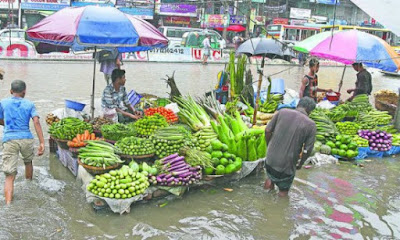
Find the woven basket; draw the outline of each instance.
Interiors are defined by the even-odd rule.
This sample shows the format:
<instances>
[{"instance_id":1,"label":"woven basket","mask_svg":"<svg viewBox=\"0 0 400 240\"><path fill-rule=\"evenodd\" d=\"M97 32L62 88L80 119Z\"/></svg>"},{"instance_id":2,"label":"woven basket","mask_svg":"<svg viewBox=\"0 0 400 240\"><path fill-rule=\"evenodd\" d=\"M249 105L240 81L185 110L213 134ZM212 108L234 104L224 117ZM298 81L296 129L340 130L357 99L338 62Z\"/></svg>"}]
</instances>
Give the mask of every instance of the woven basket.
<instances>
[{"instance_id":1,"label":"woven basket","mask_svg":"<svg viewBox=\"0 0 400 240\"><path fill-rule=\"evenodd\" d=\"M69 146L67 144L69 140L55 139L54 137L54 139L59 147L62 149L67 150L69 150Z\"/></svg>"},{"instance_id":2,"label":"woven basket","mask_svg":"<svg viewBox=\"0 0 400 240\"><path fill-rule=\"evenodd\" d=\"M69 150L72 154L73 157L76 158L78 157L79 153L79 149L83 147L70 147Z\"/></svg>"},{"instance_id":3,"label":"woven basket","mask_svg":"<svg viewBox=\"0 0 400 240\"><path fill-rule=\"evenodd\" d=\"M100 167L96 167L87 165L81 162L79 158L78 159L78 164L80 165L87 170L90 174L95 175L103 174L115 169L118 169L121 165L118 163L114 165L106 167L107 168Z\"/></svg>"},{"instance_id":4,"label":"woven basket","mask_svg":"<svg viewBox=\"0 0 400 240\"><path fill-rule=\"evenodd\" d=\"M391 103L376 99L375 100L375 108L381 111L388 111L389 114L393 117L394 117L396 112L397 104L391 104Z\"/></svg>"},{"instance_id":5,"label":"woven basket","mask_svg":"<svg viewBox=\"0 0 400 240\"><path fill-rule=\"evenodd\" d=\"M117 141L105 139L105 141L113 145L115 145L115 144Z\"/></svg>"}]
</instances>

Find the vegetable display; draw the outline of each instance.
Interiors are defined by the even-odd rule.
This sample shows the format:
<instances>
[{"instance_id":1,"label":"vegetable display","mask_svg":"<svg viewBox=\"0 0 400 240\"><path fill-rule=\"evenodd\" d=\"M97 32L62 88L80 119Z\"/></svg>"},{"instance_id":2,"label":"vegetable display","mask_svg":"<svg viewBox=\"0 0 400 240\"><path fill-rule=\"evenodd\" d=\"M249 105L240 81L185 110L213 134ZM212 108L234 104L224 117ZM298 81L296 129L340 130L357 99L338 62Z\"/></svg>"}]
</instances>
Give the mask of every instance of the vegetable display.
<instances>
[{"instance_id":1,"label":"vegetable display","mask_svg":"<svg viewBox=\"0 0 400 240\"><path fill-rule=\"evenodd\" d=\"M91 134L92 132L92 125L77 118L67 117L68 118L64 118L58 122L54 122L50 127L49 130L49 134L53 137L57 139L66 140L71 140L79 134L83 134L87 129Z\"/></svg>"},{"instance_id":2,"label":"vegetable display","mask_svg":"<svg viewBox=\"0 0 400 240\"><path fill-rule=\"evenodd\" d=\"M400 146L400 134L393 134L392 137L392 146Z\"/></svg>"},{"instance_id":3,"label":"vegetable display","mask_svg":"<svg viewBox=\"0 0 400 240\"><path fill-rule=\"evenodd\" d=\"M161 115L166 118L167 122L170 123L175 123L179 120L176 114L171 110L164 107L159 107L155 108L149 108L145 110L144 109L145 116L151 116L157 113Z\"/></svg>"},{"instance_id":4,"label":"vegetable display","mask_svg":"<svg viewBox=\"0 0 400 240\"><path fill-rule=\"evenodd\" d=\"M353 140L357 145L359 147L369 147L369 142L368 140L361 137L357 135L354 135Z\"/></svg>"},{"instance_id":5,"label":"vegetable display","mask_svg":"<svg viewBox=\"0 0 400 240\"><path fill-rule=\"evenodd\" d=\"M136 136L136 131L132 124L126 125L118 123L114 123L116 124L104 125L101 128L101 132L103 137L108 140L117 141L123 138L131 136Z\"/></svg>"},{"instance_id":6,"label":"vegetable display","mask_svg":"<svg viewBox=\"0 0 400 240\"><path fill-rule=\"evenodd\" d=\"M112 170L108 173L96 176L87 186L87 190L98 196L107 198L124 199L133 197L139 195L144 194L146 190L150 185L148 181L147 176L124 165L121 169L117 170Z\"/></svg>"},{"instance_id":7,"label":"vegetable display","mask_svg":"<svg viewBox=\"0 0 400 240\"><path fill-rule=\"evenodd\" d=\"M193 134L194 138L194 142L198 149L202 151L206 151L206 150L210 145L211 141L217 139L218 137L218 136L213 129L212 129L210 125L209 127L205 127L203 128L199 131Z\"/></svg>"},{"instance_id":8,"label":"vegetable display","mask_svg":"<svg viewBox=\"0 0 400 240\"><path fill-rule=\"evenodd\" d=\"M370 130L374 129L379 125L387 125L392 122L392 117L389 115L387 111L382 111L374 110L367 113L361 114L358 117L357 122L360 126L360 128L366 130Z\"/></svg>"},{"instance_id":9,"label":"vegetable display","mask_svg":"<svg viewBox=\"0 0 400 240\"><path fill-rule=\"evenodd\" d=\"M101 131L102 126L105 125L109 125L113 124L113 121L110 119L101 117L97 117L95 118L91 121L89 122L92 124L94 132L95 131Z\"/></svg>"},{"instance_id":10,"label":"vegetable display","mask_svg":"<svg viewBox=\"0 0 400 240\"><path fill-rule=\"evenodd\" d=\"M365 130L360 130L358 133L360 137L361 137L368 140L370 149L376 151L387 151L391 149L392 143L392 135L380 130L373 131Z\"/></svg>"},{"instance_id":11,"label":"vegetable display","mask_svg":"<svg viewBox=\"0 0 400 240\"><path fill-rule=\"evenodd\" d=\"M205 152L194 149L188 147L184 147L180 150L180 154L183 156L185 156L185 161L190 165L193 167L194 166L200 166L203 168L209 167L213 167L213 164L211 160L211 156L210 153Z\"/></svg>"},{"instance_id":12,"label":"vegetable display","mask_svg":"<svg viewBox=\"0 0 400 240\"><path fill-rule=\"evenodd\" d=\"M55 122L59 122L60 120L58 117L51 113L47 115L46 118L46 123L49 125L51 125Z\"/></svg>"},{"instance_id":13,"label":"vegetable display","mask_svg":"<svg viewBox=\"0 0 400 240\"><path fill-rule=\"evenodd\" d=\"M116 142L115 145L117 147L121 150L122 154L134 156L150 155L155 153L154 145L151 140L135 137L131 136L133 137L126 137Z\"/></svg>"},{"instance_id":14,"label":"vegetable display","mask_svg":"<svg viewBox=\"0 0 400 240\"><path fill-rule=\"evenodd\" d=\"M341 157L351 159L357 156L358 156L357 143L354 141L352 136L346 135L337 135L335 139L326 142L325 145L326 146L330 148L330 153L325 153L328 154L337 155ZM327 147L324 151L328 151ZM321 149L322 151L322 146Z\"/></svg>"},{"instance_id":15,"label":"vegetable display","mask_svg":"<svg viewBox=\"0 0 400 240\"><path fill-rule=\"evenodd\" d=\"M158 157L162 158L171 154L178 153L180 149L184 146L188 145L190 142L191 136L189 132L184 128L180 126L171 126L159 129L152 138L151 138L156 150L155 152Z\"/></svg>"},{"instance_id":16,"label":"vegetable display","mask_svg":"<svg viewBox=\"0 0 400 240\"><path fill-rule=\"evenodd\" d=\"M212 148L211 159L213 166L205 167L204 170L204 175L221 175L230 174L240 170L242 166L242 158L238 157L234 154L231 154L228 150L228 145L224 144L218 140L214 140L211 144Z\"/></svg>"},{"instance_id":17,"label":"vegetable display","mask_svg":"<svg viewBox=\"0 0 400 240\"><path fill-rule=\"evenodd\" d=\"M143 137L149 137L158 129L163 128L168 126L168 124L165 117L157 113L151 116L146 116L141 119L137 120L134 124L135 128L136 128L137 134Z\"/></svg>"},{"instance_id":18,"label":"vegetable display","mask_svg":"<svg viewBox=\"0 0 400 240\"><path fill-rule=\"evenodd\" d=\"M210 125L210 118L208 114L206 112L201 106L197 104L191 96L187 96L189 97L175 97L174 100L178 105L179 106L179 110L178 115L181 121L189 126L190 126L193 131L199 131L201 128L206 127Z\"/></svg>"},{"instance_id":19,"label":"vegetable display","mask_svg":"<svg viewBox=\"0 0 400 240\"><path fill-rule=\"evenodd\" d=\"M68 141L67 143L68 147L75 147L75 148L79 147L83 147L87 145L86 141L89 140L100 140L100 138L97 138L94 133L90 133L88 130L84 130L86 131L82 134L77 134L76 137L73 138L72 141Z\"/></svg>"},{"instance_id":20,"label":"vegetable display","mask_svg":"<svg viewBox=\"0 0 400 240\"><path fill-rule=\"evenodd\" d=\"M315 122L317 128L317 132L316 139L322 142L323 143L330 140L334 140L338 132L336 127L335 125L330 119L323 111L319 109L315 109L310 115L309 117Z\"/></svg>"},{"instance_id":21,"label":"vegetable display","mask_svg":"<svg viewBox=\"0 0 400 240\"><path fill-rule=\"evenodd\" d=\"M120 153L120 150L111 144L104 141L95 141L89 140L91 141L87 141L87 146L79 149L79 158L81 162L87 165L97 167L102 167L104 168L108 166L112 166L119 163L124 163L123 162L116 153Z\"/></svg>"},{"instance_id":22,"label":"vegetable display","mask_svg":"<svg viewBox=\"0 0 400 240\"><path fill-rule=\"evenodd\" d=\"M340 122L336 123L336 127L338 130L340 134L347 135L355 135L357 134L360 127L357 123L347 121L345 122Z\"/></svg>"},{"instance_id":23,"label":"vegetable display","mask_svg":"<svg viewBox=\"0 0 400 240\"><path fill-rule=\"evenodd\" d=\"M187 163L185 161L185 157L180 156L177 154L173 154L160 160L159 159L160 167L160 174L156 176L150 176L149 181L153 184L164 186L188 186L197 183L201 178L201 166L192 167Z\"/></svg>"}]
</instances>

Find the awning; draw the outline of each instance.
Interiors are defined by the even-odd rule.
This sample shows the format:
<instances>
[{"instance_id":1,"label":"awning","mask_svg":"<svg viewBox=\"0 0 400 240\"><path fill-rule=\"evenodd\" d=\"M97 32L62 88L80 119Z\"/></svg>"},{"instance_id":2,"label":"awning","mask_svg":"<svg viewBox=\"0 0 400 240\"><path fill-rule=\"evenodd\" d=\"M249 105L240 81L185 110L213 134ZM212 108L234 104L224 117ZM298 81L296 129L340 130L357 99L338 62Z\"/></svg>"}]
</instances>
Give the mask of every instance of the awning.
<instances>
[{"instance_id":1,"label":"awning","mask_svg":"<svg viewBox=\"0 0 400 240\"><path fill-rule=\"evenodd\" d=\"M386 28L390 30L399 37L400 35L400 16L399 12L400 6L400 0L350 0L370 16L375 19Z\"/></svg>"}]
</instances>

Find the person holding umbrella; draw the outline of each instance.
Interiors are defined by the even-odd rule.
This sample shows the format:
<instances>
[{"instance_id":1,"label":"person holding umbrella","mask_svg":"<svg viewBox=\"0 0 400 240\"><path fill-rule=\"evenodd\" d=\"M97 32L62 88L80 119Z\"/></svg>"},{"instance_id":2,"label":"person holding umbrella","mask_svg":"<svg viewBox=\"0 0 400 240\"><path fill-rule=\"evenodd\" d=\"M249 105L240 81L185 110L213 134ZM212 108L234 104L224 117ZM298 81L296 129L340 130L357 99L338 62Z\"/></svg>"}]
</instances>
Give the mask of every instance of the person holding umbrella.
<instances>
[{"instance_id":1,"label":"person holding umbrella","mask_svg":"<svg viewBox=\"0 0 400 240\"><path fill-rule=\"evenodd\" d=\"M318 73L319 69L319 62L317 59L313 58L309 60L309 73L303 77L300 90L300 96L299 94L300 99L307 96L308 97L312 98L316 103L317 101L317 92L332 92L332 89L322 89L318 87L318 77L316 73Z\"/></svg>"},{"instance_id":2,"label":"person holding umbrella","mask_svg":"<svg viewBox=\"0 0 400 240\"><path fill-rule=\"evenodd\" d=\"M371 78L372 80L371 74L364 68L362 63L357 63L357 62L352 64L353 69L358 72L357 75L356 88L352 89L347 89L347 93L351 94L352 92L353 94L348 100L348 101L352 101L354 97L361 94L365 94L370 95L372 91L372 83Z\"/></svg>"}]
</instances>

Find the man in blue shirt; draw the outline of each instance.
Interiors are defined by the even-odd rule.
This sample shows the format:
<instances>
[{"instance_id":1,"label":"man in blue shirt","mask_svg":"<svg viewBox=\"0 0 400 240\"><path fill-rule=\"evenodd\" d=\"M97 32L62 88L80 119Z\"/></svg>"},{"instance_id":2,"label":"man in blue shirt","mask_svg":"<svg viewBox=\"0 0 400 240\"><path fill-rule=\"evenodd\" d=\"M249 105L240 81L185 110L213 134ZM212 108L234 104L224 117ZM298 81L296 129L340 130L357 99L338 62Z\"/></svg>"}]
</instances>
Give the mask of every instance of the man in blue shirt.
<instances>
[{"instance_id":1,"label":"man in blue shirt","mask_svg":"<svg viewBox=\"0 0 400 240\"><path fill-rule=\"evenodd\" d=\"M21 153L25 166L25 177L30 180L32 179L33 171L32 161L34 156L33 140L33 136L29 128L30 119L33 119L35 129L40 142L38 153L39 156L43 154L45 149L43 134L38 115L34 105L31 101L24 99L26 92L26 85L24 81L18 80L14 80L11 85L11 91L12 97L4 99L0 101L0 125L4 125L3 138L3 157L0 167L6 176L4 192L7 205L11 203L13 195L14 181L17 173L18 159L20 153Z\"/></svg>"}]
</instances>

